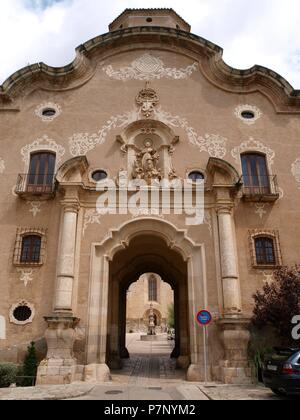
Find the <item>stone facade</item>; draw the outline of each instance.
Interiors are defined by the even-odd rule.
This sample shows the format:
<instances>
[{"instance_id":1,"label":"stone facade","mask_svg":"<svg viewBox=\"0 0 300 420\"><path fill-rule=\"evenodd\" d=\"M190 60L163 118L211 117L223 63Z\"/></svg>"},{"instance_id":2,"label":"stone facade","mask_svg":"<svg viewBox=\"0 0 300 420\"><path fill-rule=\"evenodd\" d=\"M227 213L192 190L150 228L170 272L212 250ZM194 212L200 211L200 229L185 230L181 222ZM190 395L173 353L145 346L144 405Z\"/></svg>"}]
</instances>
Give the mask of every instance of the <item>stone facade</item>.
<instances>
[{"instance_id":1,"label":"stone facade","mask_svg":"<svg viewBox=\"0 0 300 420\"><path fill-rule=\"evenodd\" d=\"M203 380L203 332L194 321L198 309L209 308L215 319L209 330L210 378L236 384L250 379L246 348L250 337L248 326L253 308L252 294L262 287L278 265L299 263L299 237L300 95L280 75L259 66L243 71L229 68L222 59L222 49L190 32L188 24L171 10L127 11L112 24L110 32L78 47L75 61L66 67L55 69L40 63L18 71L0 87L0 230L0 359L21 360L26 343L47 341L48 353L43 352L38 381L43 384L67 383L77 380L94 381L108 379L111 369L122 366L122 358L128 357L125 343L126 321L126 295L131 283L146 273L157 273L174 291L175 313L177 335L175 353L178 365L187 369L187 380ZM135 213L102 214L96 211L97 200L105 198L105 190L99 191L93 175L96 170L106 172L111 180L118 179L120 192L124 171L132 179L185 179L190 172L201 171L205 179L205 215L203 225L187 226L185 215L158 211L154 214L142 207ZM252 184L244 177L241 156L254 152L265 159L269 183ZM55 163L49 160L46 179L30 181L34 154L43 152L55 157ZM258 236L273 240L275 257L265 264L259 263L253 242ZM42 238L38 245L26 245L27 236ZM26 246L31 250L31 264L26 263ZM36 260L36 248L40 248L41 258ZM48 182L52 170L54 182Z\"/></svg>"}]
</instances>

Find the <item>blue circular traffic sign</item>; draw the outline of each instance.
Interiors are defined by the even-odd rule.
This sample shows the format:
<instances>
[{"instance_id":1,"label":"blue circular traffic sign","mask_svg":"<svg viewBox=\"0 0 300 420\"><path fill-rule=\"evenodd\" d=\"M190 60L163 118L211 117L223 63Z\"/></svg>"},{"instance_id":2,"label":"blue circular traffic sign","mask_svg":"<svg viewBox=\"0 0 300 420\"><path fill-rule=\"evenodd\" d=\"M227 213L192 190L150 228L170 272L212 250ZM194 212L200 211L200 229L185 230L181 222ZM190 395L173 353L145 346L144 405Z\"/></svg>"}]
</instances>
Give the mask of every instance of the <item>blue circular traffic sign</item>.
<instances>
[{"instance_id":1,"label":"blue circular traffic sign","mask_svg":"<svg viewBox=\"0 0 300 420\"><path fill-rule=\"evenodd\" d=\"M206 310L201 310L197 315L197 321L201 326L205 326L209 325L212 321L212 316L210 312Z\"/></svg>"}]
</instances>

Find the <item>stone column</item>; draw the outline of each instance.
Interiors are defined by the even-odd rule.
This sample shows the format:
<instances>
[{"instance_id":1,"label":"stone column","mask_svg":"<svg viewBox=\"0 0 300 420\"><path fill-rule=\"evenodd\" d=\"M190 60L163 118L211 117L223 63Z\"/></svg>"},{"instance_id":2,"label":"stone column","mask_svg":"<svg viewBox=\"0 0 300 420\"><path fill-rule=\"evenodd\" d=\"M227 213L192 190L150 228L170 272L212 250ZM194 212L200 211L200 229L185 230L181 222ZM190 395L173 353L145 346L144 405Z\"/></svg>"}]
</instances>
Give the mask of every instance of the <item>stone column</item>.
<instances>
[{"instance_id":1,"label":"stone column","mask_svg":"<svg viewBox=\"0 0 300 420\"><path fill-rule=\"evenodd\" d=\"M236 251L235 230L232 212L232 207L228 206L223 206L218 208L218 214L219 234L220 242L221 264L223 290L224 306L224 314L227 315L241 313L241 307L240 288L238 274L237 258Z\"/></svg>"},{"instance_id":2,"label":"stone column","mask_svg":"<svg viewBox=\"0 0 300 420\"><path fill-rule=\"evenodd\" d=\"M110 371L107 365L107 347L108 325L109 286L109 259L101 247L93 246L91 258L92 274L90 280L90 286L88 310L89 318L88 323L87 346L87 364L84 371L84 378L85 382L105 382L110 380Z\"/></svg>"},{"instance_id":3,"label":"stone column","mask_svg":"<svg viewBox=\"0 0 300 420\"><path fill-rule=\"evenodd\" d=\"M120 298L120 287L118 279L112 279L112 293L111 306L112 304L111 313L110 332L109 355L108 365L110 369L117 370L122 369L122 361L120 355L119 329L120 325L119 324L119 318L121 301Z\"/></svg>"},{"instance_id":4,"label":"stone column","mask_svg":"<svg viewBox=\"0 0 300 420\"><path fill-rule=\"evenodd\" d=\"M74 199L70 199L62 201L63 210L64 214L63 215L60 252L58 263L58 270L56 291L54 307L54 312L67 312L72 313L72 303L73 295L74 275L75 259L76 239L77 221L78 217L79 205L78 200Z\"/></svg>"},{"instance_id":5,"label":"stone column","mask_svg":"<svg viewBox=\"0 0 300 420\"><path fill-rule=\"evenodd\" d=\"M120 303L119 324L119 331L120 353L120 357L123 359L129 359L130 355L128 350L126 346L126 337L127 327L126 323L127 311L127 289L123 287L122 287L120 291L120 296L121 300Z\"/></svg>"},{"instance_id":6,"label":"stone column","mask_svg":"<svg viewBox=\"0 0 300 420\"><path fill-rule=\"evenodd\" d=\"M217 207L218 216L221 262L222 281L223 287L224 311L223 318L219 323L220 330L225 352L225 360L220 363L220 377L221 381L229 384L244 384L251 383L251 370L249 367L247 350L250 338L250 334L248 330L249 321L243 318L241 304L240 286L238 272L238 262L237 258L235 225L232 213L233 205L222 205Z\"/></svg>"},{"instance_id":7,"label":"stone column","mask_svg":"<svg viewBox=\"0 0 300 420\"><path fill-rule=\"evenodd\" d=\"M81 372L77 366L77 362L73 355L73 348L76 336L75 328L80 320L73 316L73 310L72 306L74 277L75 257L76 242L77 220L79 208L79 200L73 190L67 190L65 199L62 201L63 213L61 231L61 243L59 249L57 279L54 303L54 311L52 315L45 318L48 325L45 335L48 351L46 358L39 366L37 384L67 384L82 379L83 372Z\"/></svg>"}]
</instances>

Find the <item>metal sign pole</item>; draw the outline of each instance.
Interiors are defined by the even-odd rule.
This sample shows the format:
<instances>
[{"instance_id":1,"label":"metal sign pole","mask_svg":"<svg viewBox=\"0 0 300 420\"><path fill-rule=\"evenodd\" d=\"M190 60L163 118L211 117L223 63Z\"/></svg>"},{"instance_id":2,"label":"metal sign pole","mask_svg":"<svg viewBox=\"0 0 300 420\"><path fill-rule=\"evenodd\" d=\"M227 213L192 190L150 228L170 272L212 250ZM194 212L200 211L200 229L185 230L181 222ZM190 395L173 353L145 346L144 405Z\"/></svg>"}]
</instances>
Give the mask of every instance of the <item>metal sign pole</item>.
<instances>
[{"instance_id":1,"label":"metal sign pole","mask_svg":"<svg viewBox=\"0 0 300 420\"><path fill-rule=\"evenodd\" d=\"M205 380L205 385L207 385L208 381L208 374L207 369L208 371L207 351L207 326L204 326L204 332L203 336L204 346L204 362Z\"/></svg>"},{"instance_id":2,"label":"metal sign pole","mask_svg":"<svg viewBox=\"0 0 300 420\"><path fill-rule=\"evenodd\" d=\"M203 355L204 365L205 385L209 384L208 383L208 326L212 321L212 316L210 312L206 310L203 310L197 314L197 321L203 328Z\"/></svg>"}]
</instances>

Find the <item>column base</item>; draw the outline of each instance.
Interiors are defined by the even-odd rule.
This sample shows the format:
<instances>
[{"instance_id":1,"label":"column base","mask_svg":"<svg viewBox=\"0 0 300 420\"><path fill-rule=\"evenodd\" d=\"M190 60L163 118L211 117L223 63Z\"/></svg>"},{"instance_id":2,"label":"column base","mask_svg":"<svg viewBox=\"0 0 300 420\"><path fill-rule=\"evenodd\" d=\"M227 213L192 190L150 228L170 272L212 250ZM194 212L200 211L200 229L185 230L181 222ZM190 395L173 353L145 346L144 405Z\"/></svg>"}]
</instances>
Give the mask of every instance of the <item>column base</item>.
<instances>
[{"instance_id":1,"label":"column base","mask_svg":"<svg viewBox=\"0 0 300 420\"><path fill-rule=\"evenodd\" d=\"M204 380L204 376L203 367L202 367L199 365L191 364L188 369L187 374L187 381L192 382L203 382Z\"/></svg>"},{"instance_id":2,"label":"column base","mask_svg":"<svg viewBox=\"0 0 300 420\"><path fill-rule=\"evenodd\" d=\"M252 370L248 358L248 346L250 339L250 333L248 329L250 321L236 314L235 316L229 316L219 321L219 326L221 329L221 335L225 350L225 360L222 361L219 366L219 373L221 382L228 384L240 385L253 383L252 376Z\"/></svg>"},{"instance_id":3,"label":"column base","mask_svg":"<svg viewBox=\"0 0 300 420\"><path fill-rule=\"evenodd\" d=\"M220 366L220 379L224 384L235 385L248 385L253 384L252 374L252 370L246 362L244 367L241 362L238 367L230 366Z\"/></svg>"},{"instance_id":4,"label":"column base","mask_svg":"<svg viewBox=\"0 0 300 420\"><path fill-rule=\"evenodd\" d=\"M107 382L111 381L110 369L109 368L106 364L91 364L84 367L84 382L88 383L92 383Z\"/></svg>"},{"instance_id":5,"label":"column base","mask_svg":"<svg viewBox=\"0 0 300 420\"><path fill-rule=\"evenodd\" d=\"M47 354L46 359L42 361L38 369L37 378L37 384L40 385L69 384L78 380L82 380L82 370L77 364L77 362L73 355L73 348L76 334L75 329L80 319L75 318L71 313L55 313L49 317L45 317L48 327L45 333L45 337L47 344Z\"/></svg>"},{"instance_id":6,"label":"column base","mask_svg":"<svg viewBox=\"0 0 300 420\"><path fill-rule=\"evenodd\" d=\"M80 371L79 367L74 359L67 360L67 359L50 359L42 362L39 367L37 374L37 385L63 385L70 384L74 382L82 380L82 374Z\"/></svg>"}]
</instances>

